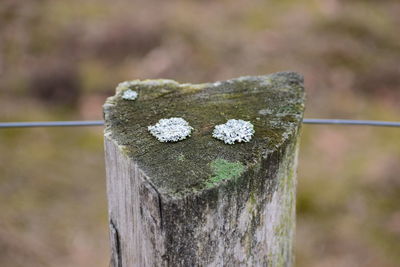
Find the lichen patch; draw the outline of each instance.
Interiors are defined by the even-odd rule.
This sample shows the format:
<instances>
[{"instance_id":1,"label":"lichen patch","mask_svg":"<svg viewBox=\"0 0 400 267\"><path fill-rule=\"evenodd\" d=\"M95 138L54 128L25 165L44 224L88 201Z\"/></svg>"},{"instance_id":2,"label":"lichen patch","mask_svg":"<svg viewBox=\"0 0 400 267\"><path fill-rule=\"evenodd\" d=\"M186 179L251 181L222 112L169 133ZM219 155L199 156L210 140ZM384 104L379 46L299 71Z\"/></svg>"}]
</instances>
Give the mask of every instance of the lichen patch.
<instances>
[{"instance_id":1,"label":"lichen patch","mask_svg":"<svg viewBox=\"0 0 400 267\"><path fill-rule=\"evenodd\" d=\"M122 98L126 100L134 100L138 97L138 93L136 91L129 89L127 90L125 90L122 95Z\"/></svg>"},{"instance_id":2,"label":"lichen patch","mask_svg":"<svg viewBox=\"0 0 400 267\"><path fill-rule=\"evenodd\" d=\"M233 144L236 142L249 142L252 138L255 132L254 127L250 122L242 120L230 119L226 123L215 126L213 133L213 137L223 141L227 144Z\"/></svg>"},{"instance_id":3,"label":"lichen patch","mask_svg":"<svg viewBox=\"0 0 400 267\"><path fill-rule=\"evenodd\" d=\"M149 132L161 142L175 142L186 139L191 133L193 129L189 124L189 123L182 118L174 117L166 119L161 119L154 125L148 126Z\"/></svg>"}]
</instances>

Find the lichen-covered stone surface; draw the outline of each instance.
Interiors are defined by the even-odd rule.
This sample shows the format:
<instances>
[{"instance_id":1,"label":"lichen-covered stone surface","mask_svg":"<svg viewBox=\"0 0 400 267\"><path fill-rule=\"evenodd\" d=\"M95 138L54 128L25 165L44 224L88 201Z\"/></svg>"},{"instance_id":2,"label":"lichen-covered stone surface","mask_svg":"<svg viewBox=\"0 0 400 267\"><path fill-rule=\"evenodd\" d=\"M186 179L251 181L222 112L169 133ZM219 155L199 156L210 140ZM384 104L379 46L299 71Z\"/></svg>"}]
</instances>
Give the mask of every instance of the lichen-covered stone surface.
<instances>
[{"instance_id":1,"label":"lichen-covered stone surface","mask_svg":"<svg viewBox=\"0 0 400 267\"><path fill-rule=\"evenodd\" d=\"M165 80L130 81L128 87L119 87L115 96L109 98L104 106L106 126L105 133L107 177L113 259L114 266L208 266L287 266L291 264L291 247L295 218L295 174L297 143L304 107L304 93L302 77L296 73L286 72L263 76L246 77L213 83L194 85ZM148 132L147 127L156 123L160 118L179 117L184 119L194 128L190 138L174 143L161 143ZM255 133L250 142L237 143L229 145L212 137L214 127L230 119L239 119L251 122L254 126ZM124 101L120 96L128 89L138 91L138 98L134 101Z\"/></svg>"}]
</instances>

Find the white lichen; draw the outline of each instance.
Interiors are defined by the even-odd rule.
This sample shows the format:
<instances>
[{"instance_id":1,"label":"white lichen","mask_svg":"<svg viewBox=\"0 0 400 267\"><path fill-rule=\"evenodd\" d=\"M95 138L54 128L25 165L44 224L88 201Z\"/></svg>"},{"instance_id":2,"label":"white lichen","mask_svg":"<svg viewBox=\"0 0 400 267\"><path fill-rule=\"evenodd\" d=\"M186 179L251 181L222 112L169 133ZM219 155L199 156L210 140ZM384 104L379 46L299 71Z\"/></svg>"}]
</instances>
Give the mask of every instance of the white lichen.
<instances>
[{"instance_id":1,"label":"white lichen","mask_svg":"<svg viewBox=\"0 0 400 267\"><path fill-rule=\"evenodd\" d=\"M129 89L127 90L125 90L122 95L122 98L126 100L134 100L138 97L138 93L136 91Z\"/></svg>"},{"instance_id":2,"label":"white lichen","mask_svg":"<svg viewBox=\"0 0 400 267\"><path fill-rule=\"evenodd\" d=\"M219 125L215 126L212 136L217 139L224 141L227 144L233 144L236 142L249 142L252 138L255 132L254 127L250 122L242 120L230 119L224 124Z\"/></svg>"},{"instance_id":3,"label":"white lichen","mask_svg":"<svg viewBox=\"0 0 400 267\"><path fill-rule=\"evenodd\" d=\"M154 125L148 126L149 132L161 142L175 142L186 139L191 133L193 129L189 124L189 123L182 118L173 117L166 119L161 119Z\"/></svg>"}]
</instances>

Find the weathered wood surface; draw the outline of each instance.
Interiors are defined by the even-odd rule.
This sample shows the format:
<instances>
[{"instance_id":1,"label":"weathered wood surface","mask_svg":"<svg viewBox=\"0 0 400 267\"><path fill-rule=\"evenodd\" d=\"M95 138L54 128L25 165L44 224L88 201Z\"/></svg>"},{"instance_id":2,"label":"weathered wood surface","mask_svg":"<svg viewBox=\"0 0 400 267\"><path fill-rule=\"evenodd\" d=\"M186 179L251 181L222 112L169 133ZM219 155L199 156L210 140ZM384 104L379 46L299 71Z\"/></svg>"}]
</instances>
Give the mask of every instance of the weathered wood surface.
<instances>
[{"instance_id":1,"label":"weathered wood surface","mask_svg":"<svg viewBox=\"0 0 400 267\"><path fill-rule=\"evenodd\" d=\"M116 95L108 99L104 107L106 125L105 134L105 147L112 256L111 265L117 267L124 266L290 266L292 262L292 244L295 222L295 198L296 178L295 174L299 134L304 107L304 94L302 77L295 73L278 73L273 75L240 78L222 82L194 85L165 80L131 82L129 87L138 92L138 99L134 101L122 100L121 95L126 88L118 89ZM184 117L194 128L191 138L175 143L161 143L148 133L147 126L167 117ZM255 135L250 142L228 145L211 137L213 127L232 118L250 121L255 125Z\"/></svg>"}]
</instances>

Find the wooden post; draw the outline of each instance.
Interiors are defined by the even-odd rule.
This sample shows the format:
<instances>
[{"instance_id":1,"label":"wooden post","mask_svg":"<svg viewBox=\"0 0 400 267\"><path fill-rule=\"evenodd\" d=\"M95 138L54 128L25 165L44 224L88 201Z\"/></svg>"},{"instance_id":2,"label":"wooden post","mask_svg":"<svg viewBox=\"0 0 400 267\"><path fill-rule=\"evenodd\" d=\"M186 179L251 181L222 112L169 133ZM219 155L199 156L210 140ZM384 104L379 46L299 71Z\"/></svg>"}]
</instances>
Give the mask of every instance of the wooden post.
<instances>
[{"instance_id":1,"label":"wooden post","mask_svg":"<svg viewBox=\"0 0 400 267\"><path fill-rule=\"evenodd\" d=\"M304 108L304 93L302 77L295 73L287 72L255 77L247 77L207 84L182 84L169 80L152 80L124 82L119 85L115 96L109 98L104 106L106 126L105 133L105 147L112 258L113 267L138 266L289 266L292 262L292 245L295 223L295 196L296 180L295 173L299 134ZM149 133L148 126L156 124L160 118L179 117L185 119L193 129L190 137L177 142L162 143ZM229 119L240 119L254 124L255 134L249 142L227 144L213 137L214 126L225 123ZM137 95L130 92L128 97L123 97L128 89L136 91Z\"/></svg>"}]
</instances>

